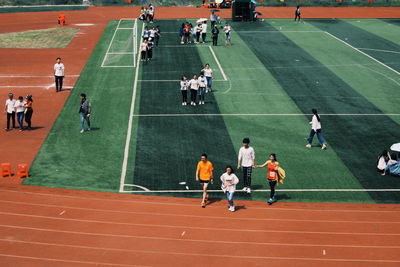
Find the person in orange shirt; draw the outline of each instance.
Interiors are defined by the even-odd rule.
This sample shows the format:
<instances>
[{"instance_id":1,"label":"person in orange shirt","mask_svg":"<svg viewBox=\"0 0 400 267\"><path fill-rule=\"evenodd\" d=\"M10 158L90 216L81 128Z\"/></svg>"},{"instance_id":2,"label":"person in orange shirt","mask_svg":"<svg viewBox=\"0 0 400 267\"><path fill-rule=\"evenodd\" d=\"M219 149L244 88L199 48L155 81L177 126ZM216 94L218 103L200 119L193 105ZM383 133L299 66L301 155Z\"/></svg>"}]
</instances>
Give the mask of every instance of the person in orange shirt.
<instances>
[{"instance_id":1,"label":"person in orange shirt","mask_svg":"<svg viewBox=\"0 0 400 267\"><path fill-rule=\"evenodd\" d=\"M277 171L279 167L279 163L276 160L276 154L272 153L269 157L269 161L268 159L264 164L260 165L255 165L254 169L255 168L262 168L266 166L267 166L267 180L268 180L271 191L270 192L270 199L268 200L268 204L272 206L272 203L276 201L275 196L275 187L277 183L278 179L278 173Z\"/></svg>"},{"instance_id":2,"label":"person in orange shirt","mask_svg":"<svg viewBox=\"0 0 400 267\"><path fill-rule=\"evenodd\" d=\"M208 196L207 189L210 181L212 185L213 183L213 169L214 171L213 164L209 161L207 160L207 156L206 154L202 154L201 159L198 163L197 165L196 176L196 181L199 181L201 184L203 195L201 205L204 209L208 200Z\"/></svg>"}]
</instances>

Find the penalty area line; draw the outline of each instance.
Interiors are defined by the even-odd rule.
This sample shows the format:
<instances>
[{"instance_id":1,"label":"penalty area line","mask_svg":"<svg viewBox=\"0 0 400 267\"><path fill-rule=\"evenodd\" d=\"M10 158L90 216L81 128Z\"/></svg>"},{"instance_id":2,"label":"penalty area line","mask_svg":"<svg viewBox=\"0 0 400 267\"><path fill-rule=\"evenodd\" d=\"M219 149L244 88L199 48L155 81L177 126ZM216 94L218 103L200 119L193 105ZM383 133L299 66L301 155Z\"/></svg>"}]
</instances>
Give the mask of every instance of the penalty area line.
<instances>
[{"instance_id":1,"label":"penalty area line","mask_svg":"<svg viewBox=\"0 0 400 267\"><path fill-rule=\"evenodd\" d=\"M195 116L199 117L216 116L272 116L283 116L281 117L288 116L310 116L314 114L303 114L299 113L291 114L196 114L184 113L180 114L176 113L178 114L134 114L131 116L138 117L184 117L189 116L187 117ZM391 114L387 114L380 113L376 114L318 114L321 116L400 116L400 114L395 113Z\"/></svg>"},{"instance_id":2,"label":"penalty area line","mask_svg":"<svg viewBox=\"0 0 400 267\"><path fill-rule=\"evenodd\" d=\"M276 189L276 191L281 192L400 192L400 189ZM203 191L201 190L149 190L145 191L131 190L125 190L121 192L130 193L198 193ZM270 189L255 189L257 190L253 190L253 192L270 192ZM208 192L222 192L222 190L208 190Z\"/></svg>"}]
</instances>

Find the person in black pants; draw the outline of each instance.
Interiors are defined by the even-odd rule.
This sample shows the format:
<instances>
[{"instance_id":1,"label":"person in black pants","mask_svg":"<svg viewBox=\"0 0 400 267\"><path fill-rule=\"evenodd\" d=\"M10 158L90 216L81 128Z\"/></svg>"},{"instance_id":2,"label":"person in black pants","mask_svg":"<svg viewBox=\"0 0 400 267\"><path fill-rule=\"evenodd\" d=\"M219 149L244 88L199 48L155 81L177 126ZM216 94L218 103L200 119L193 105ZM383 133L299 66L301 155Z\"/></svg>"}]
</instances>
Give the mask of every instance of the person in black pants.
<instances>
[{"instance_id":1,"label":"person in black pants","mask_svg":"<svg viewBox=\"0 0 400 267\"><path fill-rule=\"evenodd\" d=\"M295 19L294 20L296 21L297 17L299 22L300 22L301 14L300 10L300 6L298 4L297 7L295 11Z\"/></svg>"},{"instance_id":2,"label":"person in black pants","mask_svg":"<svg viewBox=\"0 0 400 267\"><path fill-rule=\"evenodd\" d=\"M6 100L5 107L5 112L7 115L7 128L5 128L6 131L10 130L14 128L15 128L15 111L14 107L16 102L17 101L13 99L13 94L11 93L8 94L9 99ZM12 120L12 128L10 128L10 120Z\"/></svg>"},{"instance_id":3,"label":"person in black pants","mask_svg":"<svg viewBox=\"0 0 400 267\"><path fill-rule=\"evenodd\" d=\"M149 38L148 42L147 43L147 61L150 61L153 57L153 38Z\"/></svg>"},{"instance_id":4,"label":"person in black pants","mask_svg":"<svg viewBox=\"0 0 400 267\"><path fill-rule=\"evenodd\" d=\"M32 106L33 102L32 95L28 95L26 96L25 113L25 120L28 126L27 129L30 130L31 130L31 120L33 112L33 110Z\"/></svg>"},{"instance_id":5,"label":"person in black pants","mask_svg":"<svg viewBox=\"0 0 400 267\"><path fill-rule=\"evenodd\" d=\"M65 68L63 63L61 63L61 59L59 56L56 60L56 64L54 66L54 74L55 78L56 92L58 92L62 90L64 74L64 70Z\"/></svg>"},{"instance_id":6,"label":"person in black pants","mask_svg":"<svg viewBox=\"0 0 400 267\"><path fill-rule=\"evenodd\" d=\"M211 32L212 34L212 40L213 44L212 44L213 46L217 46L218 40L219 29L215 26L217 25L214 25Z\"/></svg>"}]
</instances>

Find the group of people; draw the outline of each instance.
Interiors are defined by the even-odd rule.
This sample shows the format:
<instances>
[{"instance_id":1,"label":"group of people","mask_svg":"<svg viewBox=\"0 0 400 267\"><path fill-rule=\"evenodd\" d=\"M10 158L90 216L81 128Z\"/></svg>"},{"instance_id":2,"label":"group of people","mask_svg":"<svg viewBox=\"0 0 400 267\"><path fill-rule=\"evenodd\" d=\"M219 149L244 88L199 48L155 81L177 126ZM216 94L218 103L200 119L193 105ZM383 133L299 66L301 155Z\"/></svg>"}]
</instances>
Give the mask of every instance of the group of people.
<instances>
[{"instance_id":1,"label":"group of people","mask_svg":"<svg viewBox=\"0 0 400 267\"><path fill-rule=\"evenodd\" d=\"M142 35L142 41L140 45L141 59L141 61L150 61L153 57L153 50L154 46L158 46L161 33L160 26L157 25L156 27L151 27L150 30L148 26L145 27L145 28Z\"/></svg>"},{"instance_id":2,"label":"group of people","mask_svg":"<svg viewBox=\"0 0 400 267\"><path fill-rule=\"evenodd\" d=\"M19 125L19 131L23 131L24 129L31 130L32 126L31 121L33 113L33 106L32 108L33 102L32 95L26 95L25 99L20 95L16 101L13 94L14 93L9 93L5 105L5 113L7 117L7 125L5 129L7 132L13 129L17 129L16 126L16 117ZM27 124L26 129L24 126L24 119ZM12 121L12 126L11 124Z\"/></svg>"},{"instance_id":3,"label":"group of people","mask_svg":"<svg viewBox=\"0 0 400 267\"><path fill-rule=\"evenodd\" d=\"M180 41L181 44L189 44L193 43L195 44L202 43L206 43L207 33L208 28L207 19L203 21L199 21L196 26L193 26L192 23L186 22L187 23L182 23L181 27L179 31ZM217 26L217 20L211 20L211 31L212 45L217 47L218 43L218 39L220 31ZM230 25L227 22L223 28L223 31L225 35L225 45L231 45L231 32L232 30Z\"/></svg>"},{"instance_id":4,"label":"group of people","mask_svg":"<svg viewBox=\"0 0 400 267\"><path fill-rule=\"evenodd\" d=\"M238 155L238 162L237 169L242 168L244 184L243 191L249 194L251 193L251 176L253 168L262 168L267 167L267 173L266 178L271 189L268 204L271 205L276 201L275 194L275 187L279 180L285 178L285 173L277 161L276 153L270 154L268 160L260 165L255 165L255 153L253 148L249 146L250 142L250 138L243 138L243 145L240 149ZM196 181L200 182L202 190L202 196L201 207L205 208L209 197L207 190L209 183L213 184L214 180L213 174L214 168L212 163L207 158L207 154L201 154L201 160L197 163L196 174ZM220 176L221 184L221 188L226 195L229 205L228 210L233 212L235 209L233 198L239 179L236 175L233 166L227 166L224 173Z\"/></svg>"},{"instance_id":5,"label":"group of people","mask_svg":"<svg viewBox=\"0 0 400 267\"><path fill-rule=\"evenodd\" d=\"M146 21L153 24L154 18L155 9L153 4L149 4L149 6L148 7L142 6L141 8L141 12L139 16L139 20Z\"/></svg>"},{"instance_id":6,"label":"group of people","mask_svg":"<svg viewBox=\"0 0 400 267\"><path fill-rule=\"evenodd\" d=\"M190 90L190 105L194 106L199 105L205 105L205 94L212 91L212 85L213 71L208 63L207 63L201 71L199 77L196 75L193 76L191 80L189 80L184 76L181 77L180 85L180 89L182 97L182 106L188 105L188 101L187 97L189 88ZM199 94L199 101L197 101L197 94Z\"/></svg>"}]
</instances>

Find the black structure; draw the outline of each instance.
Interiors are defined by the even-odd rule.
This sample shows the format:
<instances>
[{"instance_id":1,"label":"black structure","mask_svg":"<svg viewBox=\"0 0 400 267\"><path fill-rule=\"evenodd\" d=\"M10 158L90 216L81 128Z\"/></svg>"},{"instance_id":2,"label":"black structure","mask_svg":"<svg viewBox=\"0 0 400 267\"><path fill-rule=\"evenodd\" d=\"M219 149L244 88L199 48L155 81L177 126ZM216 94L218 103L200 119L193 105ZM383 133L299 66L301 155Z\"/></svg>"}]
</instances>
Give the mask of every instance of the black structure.
<instances>
[{"instance_id":1,"label":"black structure","mask_svg":"<svg viewBox=\"0 0 400 267\"><path fill-rule=\"evenodd\" d=\"M255 4L250 0L236 0L233 2L232 9L232 21L253 21L254 19Z\"/></svg>"}]
</instances>

